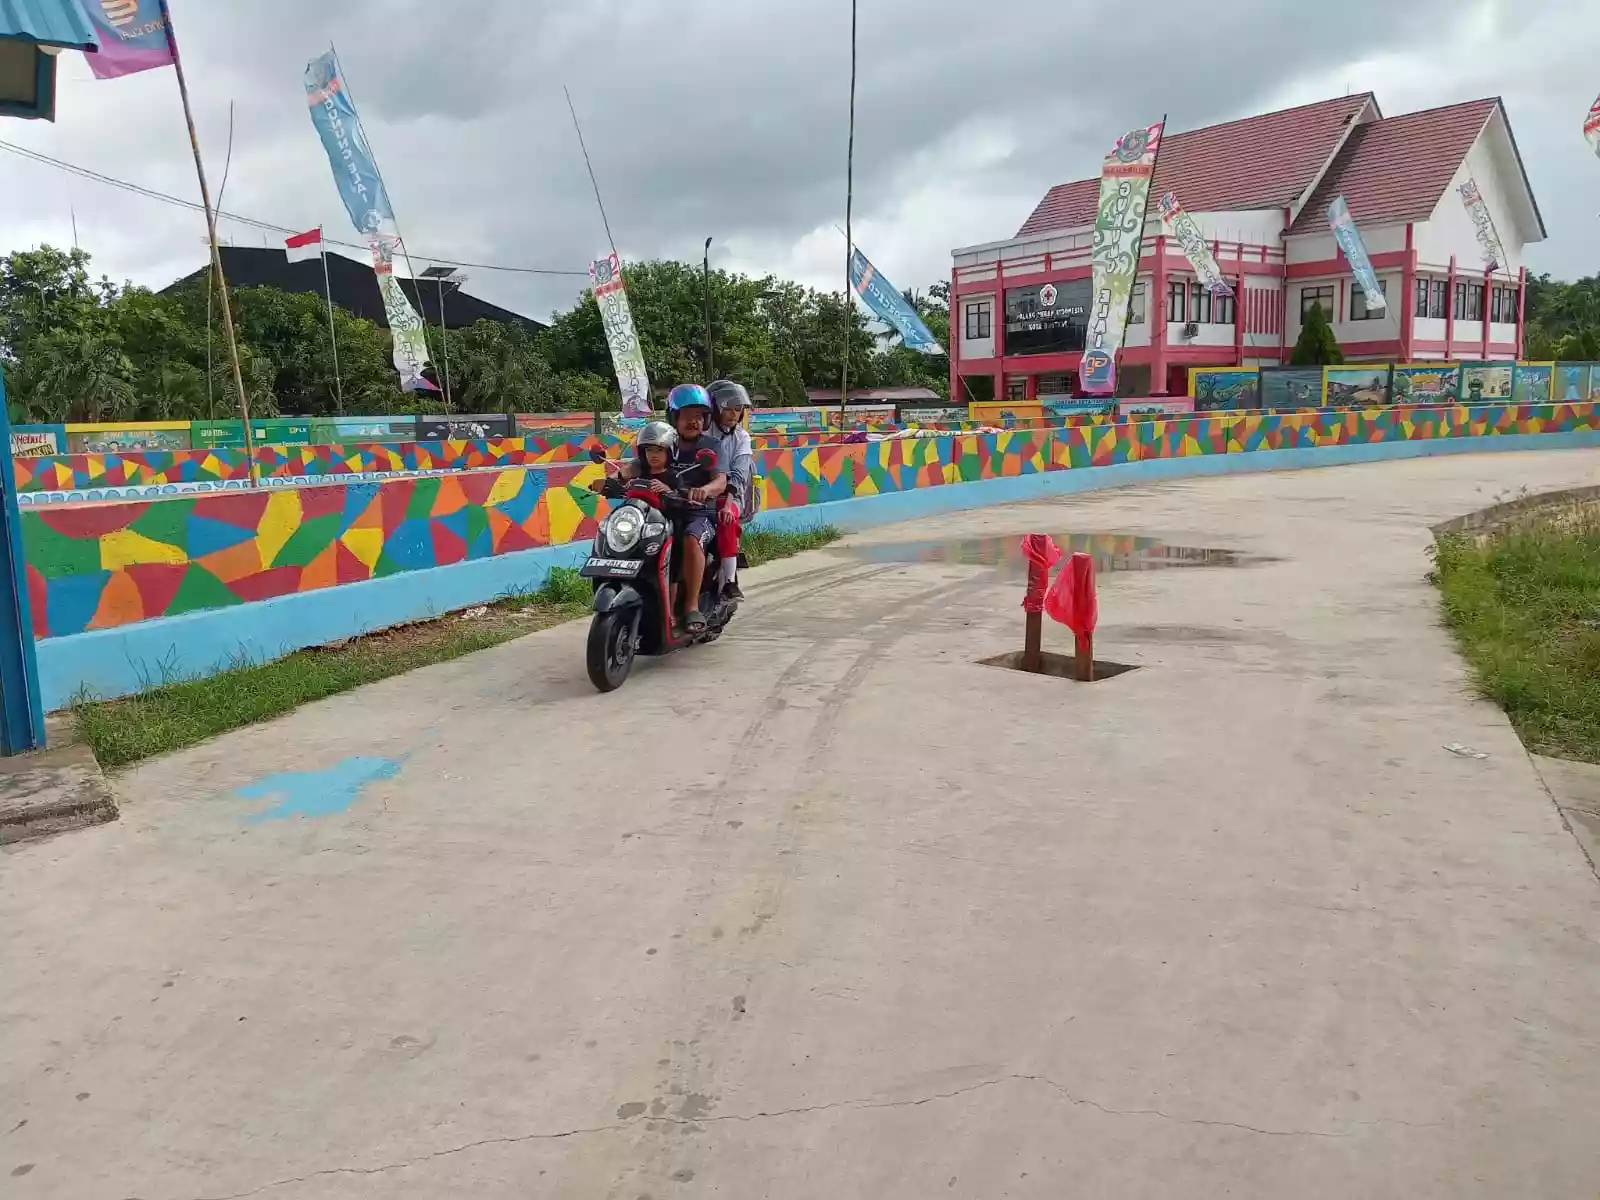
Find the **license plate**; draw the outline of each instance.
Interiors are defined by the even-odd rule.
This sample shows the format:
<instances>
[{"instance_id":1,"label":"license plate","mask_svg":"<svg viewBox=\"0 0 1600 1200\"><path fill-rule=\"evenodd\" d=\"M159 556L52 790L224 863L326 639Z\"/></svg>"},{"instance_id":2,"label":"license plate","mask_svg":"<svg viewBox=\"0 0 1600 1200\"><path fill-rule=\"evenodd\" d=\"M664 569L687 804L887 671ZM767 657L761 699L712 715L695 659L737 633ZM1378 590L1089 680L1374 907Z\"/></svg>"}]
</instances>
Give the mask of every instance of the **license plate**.
<instances>
[{"instance_id":1,"label":"license plate","mask_svg":"<svg viewBox=\"0 0 1600 1200\"><path fill-rule=\"evenodd\" d=\"M623 559L590 557L580 572L581 576L587 578L632 578L637 576L643 564L640 559Z\"/></svg>"}]
</instances>

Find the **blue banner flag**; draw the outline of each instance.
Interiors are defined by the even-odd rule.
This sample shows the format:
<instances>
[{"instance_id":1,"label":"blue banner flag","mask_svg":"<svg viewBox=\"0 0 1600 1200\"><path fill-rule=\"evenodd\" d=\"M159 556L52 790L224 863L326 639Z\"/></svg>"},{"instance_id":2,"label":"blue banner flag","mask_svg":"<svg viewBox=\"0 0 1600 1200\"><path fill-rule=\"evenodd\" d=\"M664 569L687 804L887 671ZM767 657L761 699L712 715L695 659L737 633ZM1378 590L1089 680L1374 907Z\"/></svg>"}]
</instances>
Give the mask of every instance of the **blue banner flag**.
<instances>
[{"instance_id":1,"label":"blue banner flag","mask_svg":"<svg viewBox=\"0 0 1600 1200\"><path fill-rule=\"evenodd\" d=\"M1337 242L1349 261L1357 283L1362 290L1368 310L1386 310L1386 299L1372 266L1363 241L1353 221L1342 193L1334 199L1327 209L1327 215Z\"/></svg>"},{"instance_id":2,"label":"blue banner flag","mask_svg":"<svg viewBox=\"0 0 1600 1200\"><path fill-rule=\"evenodd\" d=\"M330 160L341 196L356 228L368 237L377 234L394 215L355 108L343 83L335 54L331 50L307 64L305 85L312 118Z\"/></svg>"},{"instance_id":3,"label":"blue banner flag","mask_svg":"<svg viewBox=\"0 0 1600 1200\"><path fill-rule=\"evenodd\" d=\"M82 9L94 26L100 45L99 53L86 53L86 59L94 75L101 79L113 78L174 64L174 53L161 0L82 0Z\"/></svg>"},{"instance_id":4,"label":"blue banner flag","mask_svg":"<svg viewBox=\"0 0 1600 1200\"><path fill-rule=\"evenodd\" d=\"M937 355L945 353L944 349L914 309L897 289L879 274L873 266L859 250L853 250L851 262L851 281L854 289L871 311L897 331L906 347L924 354Z\"/></svg>"}]
</instances>

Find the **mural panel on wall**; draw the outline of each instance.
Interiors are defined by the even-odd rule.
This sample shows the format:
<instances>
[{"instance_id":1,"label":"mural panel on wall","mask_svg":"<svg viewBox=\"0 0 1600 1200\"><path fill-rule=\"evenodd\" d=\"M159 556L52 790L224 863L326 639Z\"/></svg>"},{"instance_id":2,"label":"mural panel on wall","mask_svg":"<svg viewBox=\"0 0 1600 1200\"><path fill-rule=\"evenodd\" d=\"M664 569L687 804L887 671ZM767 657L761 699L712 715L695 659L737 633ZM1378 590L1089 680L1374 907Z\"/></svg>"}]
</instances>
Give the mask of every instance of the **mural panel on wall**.
<instances>
[{"instance_id":1,"label":"mural panel on wall","mask_svg":"<svg viewBox=\"0 0 1600 1200\"><path fill-rule=\"evenodd\" d=\"M1478 403L1510 400L1512 393L1514 363L1463 362L1461 366L1461 385L1460 400L1465 403Z\"/></svg>"},{"instance_id":2,"label":"mural panel on wall","mask_svg":"<svg viewBox=\"0 0 1600 1200\"><path fill-rule=\"evenodd\" d=\"M1513 369L1512 399L1518 403L1537 403L1551 399L1555 362L1539 363L1518 363Z\"/></svg>"},{"instance_id":3,"label":"mural panel on wall","mask_svg":"<svg viewBox=\"0 0 1600 1200\"><path fill-rule=\"evenodd\" d=\"M1441 404L1454 403L1458 398L1460 383L1460 367L1454 363L1401 364L1394 367L1391 389L1394 404Z\"/></svg>"},{"instance_id":4,"label":"mural panel on wall","mask_svg":"<svg viewBox=\"0 0 1600 1200\"><path fill-rule=\"evenodd\" d=\"M1320 407L1322 402L1323 372L1322 367L1261 368L1261 407L1268 410L1293 410Z\"/></svg>"},{"instance_id":5,"label":"mural panel on wall","mask_svg":"<svg viewBox=\"0 0 1600 1200\"><path fill-rule=\"evenodd\" d=\"M1388 364L1330 366L1324 368L1324 402L1328 407L1341 408L1385 406L1390 402L1390 368Z\"/></svg>"},{"instance_id":6,"label":"mural panel on wall","mask_svg":"<svg viewBox=\"0 0 1600 1200\"><path fill-rule=\"evenodd\" d=\"M1255 369L1227 369L1197 368L1190 371L1190 384L1195 410L1200 412L1256 409L1262 406L1261 372Z\"/></svg>"}]
</instances>

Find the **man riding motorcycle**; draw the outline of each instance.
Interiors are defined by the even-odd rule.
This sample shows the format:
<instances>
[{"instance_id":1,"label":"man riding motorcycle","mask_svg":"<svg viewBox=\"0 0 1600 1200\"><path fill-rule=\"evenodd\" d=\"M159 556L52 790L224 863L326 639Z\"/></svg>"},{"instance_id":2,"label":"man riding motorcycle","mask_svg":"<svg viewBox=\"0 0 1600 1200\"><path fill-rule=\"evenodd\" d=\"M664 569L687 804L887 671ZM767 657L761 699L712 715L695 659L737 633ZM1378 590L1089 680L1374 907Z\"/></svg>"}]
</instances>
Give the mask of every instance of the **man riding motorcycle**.
<instances>
[{"instance_id":1,"label":"man riding motorcycle","mask_svg":"<svg viewBox=\"0 0 1600 1200\"><path fill-rule=\"evenodd\" d=\"M710 434L718 439L725 456L721 460L725 465L729 480L726 496L718 511L718 546L723 599L735 601L742 600L743 594L737 583L737 568L743 515L753 511L753 450L751 438L743 423L745 413L753 407L747 389L733 381L725 379L712 382L706 387L713 403L713 425Z\"/></svg>"},{"instance_id":2,"label":"man riding motorcycle","mask_svg":"<svg viewBox=\"0 0 1600 1200\"><path fill-rule=\"evenodd\" d=\"M728 488L727 466L720 441L705 433L711 422L712 402L706 388L695 383L674 386L667 399L667 416L677 440L671 456L674 466L694 465L700 450L709 448L717 458L710 483L689 490L678 542L681 557L684 624L690 634L702 633L707 621L697 606L706 567L706 549L715 534L717 500ZM609 473L614 471L623 479L642 478L643 448L636 443L636 459L606 468ZM662 423L652 421L640 435L657 426Z\"/></svg>"}]
</instances>

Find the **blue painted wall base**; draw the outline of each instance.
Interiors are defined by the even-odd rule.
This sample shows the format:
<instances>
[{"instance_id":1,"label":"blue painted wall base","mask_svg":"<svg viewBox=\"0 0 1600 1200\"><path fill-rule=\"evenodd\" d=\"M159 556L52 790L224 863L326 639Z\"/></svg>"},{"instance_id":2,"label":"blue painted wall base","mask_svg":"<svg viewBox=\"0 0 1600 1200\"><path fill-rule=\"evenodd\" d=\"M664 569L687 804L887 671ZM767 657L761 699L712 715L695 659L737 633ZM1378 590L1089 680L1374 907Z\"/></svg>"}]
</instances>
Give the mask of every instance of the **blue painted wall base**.
<instances>
[{"instance_id":1,"label":"blue painted wall base","mask_svg":"<svg viewBox=\"0 0 1600 1200\"><path fill-rule=\"evenodd\" d=\"M228 609L210 610L40 641L36 649L45 708L55 710L83 698L116 698L167 682L200 677L236 666L263 662L305 647L327 643L536 589L553 567L578 565L588 553L588 541L538 549L276 598ZM934 487L765 512L753 519L752 528L795 532L827 525L853 530L974 508L1171 479L1301 469L1457 454L1600 447L1600 430L1322 447L1146 460L1112 466L1055 471Z\"/></svg>"}]
</instances>

